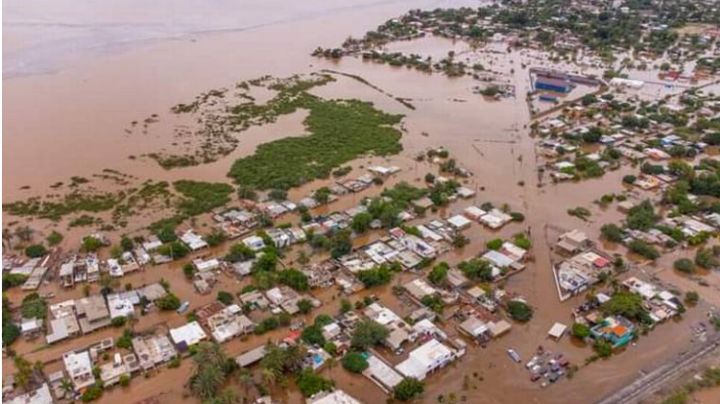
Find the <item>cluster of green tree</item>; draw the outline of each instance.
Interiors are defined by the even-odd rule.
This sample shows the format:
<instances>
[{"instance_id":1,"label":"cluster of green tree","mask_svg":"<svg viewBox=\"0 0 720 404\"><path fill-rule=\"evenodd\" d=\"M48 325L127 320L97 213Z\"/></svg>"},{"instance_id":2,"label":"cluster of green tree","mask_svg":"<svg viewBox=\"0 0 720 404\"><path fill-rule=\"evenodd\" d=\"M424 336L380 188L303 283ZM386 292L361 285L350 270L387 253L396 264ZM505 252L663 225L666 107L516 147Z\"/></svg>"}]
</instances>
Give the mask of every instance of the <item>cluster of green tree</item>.
<instances>
[{"instance_id":1,"label":"cluster of green tree","mask_svg":"<svg viewBox=\"0 0 720 404\"><path fill-rule=\"evenodd\" d=\"M367 288L387 284L392 280L394 272L400 271L399 264L400 263L394 262L390 264L385 263L374 267L371 269L358 272L357 277Z\"/></svg>"},{"instance_id":2,"label":"cluster of green tree","mask_svg":"<svg viewBox=\"0 0 720 404\"><path fill-rule=\"evenodd\" d=\"M602 312L606 315L620 315L628 319L638 321L645 324L652 324L652 320L648 312L644 307L642 298L641 296L631 292L619 291L612 295L609 300L601 305Z\"/></svg>"},{"instance_id":3,"label":"cluster of green tree","mask_svg":"<svg viewBox=\"0 0 720 404\"><path fill-rule=\"evenodd\" d=\"M21 309L22 317L30 319L31 318L44 319L47 314L47 304L44 298L43 298L37 293L30 293L23 298L21 305Z\"/></svg>"},{"instance_id":4,"label":"cluster of green tree","mask_svg":"<svg viewBox=\"0 0 720 404\"><path fill-rule=\"evenodd\" d=\"M239 184L253 187L257 189L287 189L318 178L327 178L333 169L363 154L372 153L379 155L395 154L401 150L400 140L401 133L391 126L400 122L401 116L388 114L375 109L371 104L353 100L325 100L307 93L301 93L291 99L287 99L282 108L292 112L299 107L310 111L304 123L310 135L285 138L260 145L253 155L236 160L228 174Z\"/></svg>"},{"instance_id":5,"label":"cluster of green tree","mask_svg":"<svg viewBox=\"0 0 720 404\"><path fill-rule=\"evenodd\" d=\"M303 363L306 353L303 347L298 345L294 345L283 348L277 346L273 344L268 344L265 351L265 355L261 361L260 366L262 370L262 377L266 384L272 386L279 382L284 383L289 376L294 377L299 388L302 394L307 397L311 396L323 390L331 390L335 384L330 380L327 380L316 374L309 369L303 370Z\"/></svg>"},{"instance_id":6,"label":"cluster of green tree","mask_svg":"<svg viewBox=\"0 0 720 404\"><path fill-rule=\"evenodd\" d=\"M472 280L477 280L481 281L486 282L492 281L493 278L492 273L492 265L488 261L481 258L473 258L466 261L461 262L458 267L466 276Z\"/></svg>"},{"instance_id":7,"label":"cluster of green tree","mask_svg":"<svg viewBox=\"0 0 720 404\"><path fill-rule=\"evenodd\" d=\"M196 397L204 402L211 402L219 396L223 387L231 374L237 370L237 365L232 358L228 358L220 346L216 343L202 342L195 347L192 357L195 367L193 373L188 382L191 391Z\"/></svg>"},{"instance_id":8,"label":"cluster of green tree","mask_svg":"<svg viewBox=\"0 0 720 404\"><path fill-rule=\"evenodd\" d=\"M234 263L244 261L255 258L255 252L243 243L237 243L233 244L224 258L226 261Z\"/></svg>"},{"instance_id":9,"label":"cluster of green tree","mask_svg":"<svg viewBox=\"0 0 720 404\"><path fill-rule=\"evenodd\" d=\"M211 211L211 210L224 205L230 201L230 196L234 191L233 186L222 183L214 183L186 180L180 180L173 183L174 189L184 197L178 202L178 208L181 213L190 216L194 216Z\"/></svg>"},{"instance_id":10,"label":"cluster of green tree","mask_svg":"<svg viewBox=\"0 0 720 404\"><path fill-rule=\"evenodd\" d=\"M324 326L333 322L332 318L329 315L323 314L316 316L312 325L305 327L301 335L301 339L308 344L320 346L325 346L326 341L323 335L323 328Z\"/></svg>"},{"instance_id":11,"label":"cluster of green tree","mask_svg":"<svg viewBox=\"0 0 720 404\"><path fill-rule=\"evenodd\" d=\"M445 305L441 297L437 294L433 294L431 295L427 295L422 298L421 301L422 304L436 313L441 314L444 310Z\"/></svg>"},{"instance_id":12,"label":"cluster of green tree","mask_svg":"<svg viewBox=\"0 0 720 404\"><path fill-rule=\"evenodd\" d=\"M21 331L18 325L15 324L12 320L12 312L11 305L9 300L5 294L3 294L2 299L2 342L4 347L9 347L20 335Z\"/></svg>"},{"instance_id":13,"label":"cluster of green tree","mask_svg":"<svg viewBox=\"0 0 720 404\"><path fill-rule=\"evenodd\" d=\"M507 305L507 310L511 317L516 321L525 322L529 321L532 317L534 312L533 308L526 303L522 301L518 300L511 300Z\"/></svg>"}]
</instances>

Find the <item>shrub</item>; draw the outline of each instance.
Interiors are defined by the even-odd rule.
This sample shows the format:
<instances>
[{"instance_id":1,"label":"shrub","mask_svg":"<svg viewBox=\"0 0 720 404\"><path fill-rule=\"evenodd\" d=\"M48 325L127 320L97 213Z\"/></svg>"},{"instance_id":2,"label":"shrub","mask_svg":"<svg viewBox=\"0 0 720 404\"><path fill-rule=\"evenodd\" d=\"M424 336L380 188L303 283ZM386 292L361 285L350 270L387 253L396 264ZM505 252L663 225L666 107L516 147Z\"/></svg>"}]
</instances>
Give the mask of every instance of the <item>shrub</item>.
<instances>
[{"instance_id":1,"label":"shrub","mask_svg":"<svg viewBox=\"0 0 720 404\"><path fill-rule=\"evenodd\" d=\"M308 278L303 272L293 268L291 268L278 272L277 279L279 283L286 285L298 291L306 291L310 289Z\"/></svg>"},{"instance_id":2,"label":"shrub","mask_svg":"<svg viewBox=\"0 0 720 404\"><path fill-rule=\"evenodd\" d=\"M47 241L49 246L55 246L61 243L63 239L64 238L62 234L54 230L47 236L46 241Z\"/></svg>"},{"instance_id":3,"label":"shrub","mask_svg":"<svg viewBox=\"0 0 720 404\"><path fill-rule=\"evenodd\" d=\"M195 271L195 267L190 263L188 263L183 266L183 272L186 278L188 279L192 279L194 275Z\"/></svg>"},{"instance_id":4,"label":"shrub","mask_svg":"<svg viewBox=\"0 0 720 404\"><path fill-rule=\"evenodd\" d=\"M593 347L599 357L604 358L609 357L612 353L612 345L607 341L603 339L598 339L595 343Z\"/></svg>"},{"instance_id":5,"label":"shrub","mask_svg":"<svg viewBox=\"0 0 720 404\"><path fill-rule=\"evenodd\" d=\"M518 300L513 300L508 303L507 308L510 315L514 320L522 322L527 322L532 318L533 314L533 310L530 306L523 302Z\"/></svg>"},{"instance_id":6,"label":"shrub","mask_svg":"<svg viewBox=\"0 0 720 404\"><path fill-rule=\"evenodd\" d=\"M408 401L412 400L424 392L424 384L420 381L414 378L405 378L397 385L396 385L393 391L393 397L400 401Z\"/></svg>"},{"instance_id":7,"label":"shrub","mask_svg":"<svg viewBox=\"0 0 720 404\"><path fill-rule=\"evenodd\" d=\"M177 310L181 305L181 301L177 296L172 293L169 293L161 298L156 300L156 304L159 309L166 311Z\"/></svg>"},{"instance_id":8,"label":"shrub","mask_svg":"<svg viewBox=\"0 0 720 404\"><path fill-rule=\"evenodd\" d=\"M601 233L604 238L609 241L617 243L621 242L623 239L623 232L621 228L615 224L609 223L611 224L606 224L601 227Z\"/></svg>"},{"instance_id":9,"label":"shrub","mask_svg":"<svg viewBox=\"0 0 720 404\"><path fill-rule=\"evenodd\" d=\"M357 324L351 338L351 347L360 351L364 351L371 347L381 343L389 334L389 330L384 326L372 320L364 320Z\"/></svg>"},{"instance_id":10,"label":"shrub","mask_svg":"<svg viewBox=\"0 0 720 404\"><path fill-rule=\"evenodd\" d=\"M695 263L702 268L707 269L712 269L718 266L718 261L711 249L701 248L697 250L695 258Z\"/></svg>"},{"instance_id":11,"label":"shrub","mask_svg":"<svg viewBox=\"0 0 720 404\"><path fill-rule=\"evenodd\" d=\"M111 325L114 327L121 327L125 325L127 321L127 318L124 316L119 316L121 317L116 317L111 320Z\"/></svg>"},{"instance_id":12,"label":"shrub","mask_svg":"<svg viewBox=\"0 0 720 404\"><path fill-rule=\"evenodd\" d=\"M313 306L312 302L308 299L305 298L298 301L297 304L298 309L301 314L306 314L310 312L312 310Z\"/></svg>"},{"instance_id":13,"label":"shrub","mask_svg":"<svg viewBox=\"0 0 720 404\"><path fill-rule=\"evenodd\" d=\"M652 246L641 240L637 239L632 241L628 245L628 247L631 251L648 259L653 260L657 259L660 255L658 251Z\"/></svg>"},{"instance_id":14,"label":"shrub","mask_svg":"<svg viewBox=\"0 0 720 404\"><path fill-rule=\"evenodd\" d=\"M25 253L29 258L36 258L44 256L48 253L47 249L41 244L34 244L27 247L26 246Z\"/></svg>"},{"instance_id":15,"label":"shrub","mask_svg":"<svg viewBox=\"0 0 720 404\"><path fill-rule=\"evenodd\" d=\"M81 396L81 400L84 402L88 402L96 400L100 398L103 394L103 388L101 382L97 382L86 389Z\"/></svg>"},{"instance_id":16,"label":"shrub","mask_svg":"<svg viewBox=\"0 0 720 404\"><path fill-rule=\"evenodd\" d=\"M697 292L693 291L690 291L686 292L684 300L686 304L691 305L696 305L699 300L699 295Z\"/></svg>"},{"instance_id":17,"label":"shrub","mask_svg":"<svg viewBox=\"0 0 720 404\"><path fill-rule=\"evenodd\" d=\"M368 362L364 356L360 353L356 352L351 352L342 357L342 366L347 370L353 373L362 373L369 366Z\"/></svg>"},{"instance_id":18,"label":"shrub","mask_svg":"<svg viewBox=\"0 0 720 404\"><path fill-rule=\"evenodd\" d=\"M488 241L485 246L490 250L498 250L502 247L503 241L503 240L499 238Z\"/></svg>"},{"instance_id":19,"label":"shrub","mask_svg":"<svg viewBox=\"0 0 720 404\"><path fill-rule=\"evenodd\" d=\"M330 391L334 386L334 382L317 375L310 369L304 369L297 378L297 385L303 396L308 397L312 396L322 391Z\"/></svg>"},{"instance_id":20,"label":"shrub","mask_svg":"<svg viewBox=\"0 0 720 404\"><path fill-rule=\"evenodd\" d=\"M581 323L574 323L572 327L572 335L578 338L583 339L584 339L590 336L591 332L590 331L590 327L585 324Z\"/></svg>"},{"instance_id":21,"label":"shrub","mask_svg":"<svg viewBox=\"0 0 720 404\"><path fill-rule=\"evenodd\" d=\"M219 291L217 295L217 300L227 306L228 305L232 304L234 298L232 294L226 291Z\"/></svg>"},{"instance_id":22,"label":"shrub","mask_svg":"<svg viewBox=\"0 0 720 404\"><path fill-rule=\"evenodd\" d=\"M690 274L695 272L695 265L692 260L691 260L687 258L681 258L677 260L673 263L673 267L677 270L681 272Z\"/></svg>"},{"instance_id":23,"label":"shrub","mask_svg":"<svg viewBox=\"0 0 720 404\"><path fill-rule=\"evenodd\" d=\"M92 236L87 236L82 239L82 250L86 252L92 252L96 251L102 247L103 245L102 241L101 241L96 238Z\"/></svg>"}]
</instances>

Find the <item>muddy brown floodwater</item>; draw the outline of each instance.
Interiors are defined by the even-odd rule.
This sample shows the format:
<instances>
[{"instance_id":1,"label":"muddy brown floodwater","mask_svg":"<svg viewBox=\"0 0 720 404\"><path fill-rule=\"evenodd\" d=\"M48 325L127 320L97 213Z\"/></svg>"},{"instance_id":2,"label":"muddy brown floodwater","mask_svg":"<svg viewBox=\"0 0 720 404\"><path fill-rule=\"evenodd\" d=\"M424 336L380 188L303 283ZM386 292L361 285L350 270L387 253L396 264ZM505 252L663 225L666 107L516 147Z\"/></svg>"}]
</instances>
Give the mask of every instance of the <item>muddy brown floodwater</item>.
<instances>
[{"instance_id":1,"label":"muddy brown floodwater","mask_svg":"<svg viewBox=\"0 0 720 404\"><path fill-rule=\"evenodd\" d=\"M476 226L467 232L471 244L443 258L453 265L474 254L490 239L530 229L535 260L528 269L506 281L507 290L524 295L536 308L536 315L528 325L514 324L512 332L484 348L472 347L460 362L428 378L423 402L435 402L438 395L462 397L473 403L531 402L536 403L592 402L631 381L642 369L649 369L686 349L692 337L688 326L704 318L704 306L689 311L682 322L662 325L621 354L583 368L584 359L592 354L590 348L576 346L567 338L557 343L546 340L546 332L555 321L570 323L571 308L582 300L582 296L560 304L550 268L549 234L556 228L578 228L597 238L601 224L622 219L614 207L602 209L591 203L603 194L621 191L621 177L633 171L629 166L589 181L539 187L534 140L528 136L529 111L524 96L530 84L527 72L520 64L545 65L527 52L478 56L516 85L516 97L491 102L471 91L478 83L469 78L452 78L345 58L337 63L308 56L316 46L336 46L348 35L358 36L389 18L411 9L479 3L470 1L344 1L330 8L316 1L301 7L297 2L276 0L265 6L230 7L225 14L198 4L173 8L173 18L186 23L186 28L157 24L168 2L151 5L147 16L139 16L132 0L125 6L101 7L97 23L90 14L74 28L61 29L68 12L52 7L48 14L26 12L16 3L11 2L10 30L3 40L11 63L4 67L3 203L47 193L49 184L111 168L143 179L197 179L223 181L234 158L252 153L258 144L289 135L302 135L303 112L280 118L276 123L241 133L239 148L229 156L209 165L166 171L149 160L127 158L169 148L174 140L171 125L164 124L169 107L209 89L231 86L236 82L268 74L279 76L329 69L358 75L392 95L410 100L414 110L352 78L337 76L337 82L312 90L315 94L331 98L360 98L388 112L405 114L402 154L385 159L360 159L352 163L355 172L372 163L389 163L404 169L390 184L402 180L417 182L436 167L415 161L412 157L430 147L445 146L460 164L475 174L465 183L479 192L475 198L452 205L445 214L488 201L526 213L526 222L510 225L498 233ZM128 389L113 389L104 395L101 402L133 402L158 395L163 402L190 401L183 386L193 368L187 359L179 369L163 369L147 378L135 378ZM544 389L530 382L526 371L506 358L505 350L513 346L525 359L541 344L564 353L582 369L573 378ZM213 300L217 290L239 291L249 280L240 281L222 276L213 293L200 297L182 276L181 263L153 267L122 280L137 285L168 278L176 294L196 307ZM30 23L39 24L43 35L63 38L97 32L106 24L113 39L122 38L124 26L130 43L80 47L76 55L53 58L51 41L31 33ZM19 341L14 348L32 361L42 360L56 367L61 354L118 333L109 329L41 349L33 342ZM341 389L366 402L383 402L387 398L373 383L337 367L324 371ZM403 43L396 48L440 57L453 48L464 56L467 48L444 40L425 40L422 47ZM154 313L141 317L135 328L178 326L186 320L175 313ZM286 334L280 331L257 337L234 340L224 346L230 356ZM376 294L393 309L405 315L412 309L393 296L389 286L352 297ZM133 120L141 120L154 113L160 114L160 123L147 131L124 132ZM326 302L319 312L336 313L339 301L334 290L314 292ZM362 196L379 192L377 186L359 195L351 195L323 209L338 210L357 204ZM662 261L648 270L669 282L684 282ZM588 223L568 215L567 208L584 206L594 212ZM299 199L326 182L315 181L290 192L291 199ZM82 296L82 290L58 291L53 284L42 288L56 291L55 301ZM74 230L64 242L69 249L76 245L81 230ZM299 394L278 391L285 402L301 402ZM295 5L276 19L268 17L277 7ZM199 24L203 17L220 21L216 27ZM136 219L128 228L143 228L146 219ZM11 290L9 299L18 302L22 294ZM39 10L50 2L29 2ZM193 19L183 20L186 13L197 13ZM5 362L3 375L14 370ZM31 223L47 232L47 224ZM32 52L41 52L43 57L31 58ZM52 23L36 22L47 16ZM92 184L102 190L103 181ZM686 281L682 289L694 287ZM237 12L237 20L227 16Z\"/></svg>"}]
</instances>

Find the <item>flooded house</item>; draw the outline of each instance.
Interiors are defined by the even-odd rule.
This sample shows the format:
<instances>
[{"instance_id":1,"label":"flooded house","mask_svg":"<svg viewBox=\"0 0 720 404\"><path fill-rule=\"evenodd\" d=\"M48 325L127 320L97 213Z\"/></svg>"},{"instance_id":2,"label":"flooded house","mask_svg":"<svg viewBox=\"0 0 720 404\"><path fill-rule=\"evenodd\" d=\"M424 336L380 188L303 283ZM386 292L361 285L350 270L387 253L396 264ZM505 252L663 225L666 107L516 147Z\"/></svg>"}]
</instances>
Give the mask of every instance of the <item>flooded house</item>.
<instances>
[{"instance_id":1,"label":"flooded house","mask_svg":"<svg viewBox=\"0 0 720 404\"><path fill-rule=\"evenodd\" d=\"M598 282L601 273L606 272L611 270L612 263L611 258L597 251L590 250L578 254L570 258L554 264L553 269L560 299L563 301L586 290L592 285Z\"/></svg>"},{"instance_id":2,"label":"flooded house","mask_svg":"<svg viewBox=\"0 0 720 404\"><path fill-rule=\"evenodd\" d=\"M82 332L85 334L110 325L111 321L110 312L102 295L90 295L92 296L85 297L75 300L75 310Z\"/></svg>"},{"instance_id":3,"label":"flooded house","mask_svg":"<svg viewBox=\"0 0 720 404\"><path fill-rule=\"evenodd\" d=\"M132 339L132 344L133 350L137 356L141 368L146 371L152 369L173 359L178 354L167 335L144 335L142 336L137 336Z\"/></svg>"},{"instance_id":4,"label":"flooded house","mask_svg":"<svg viewBox=\"0 0 720 404\"><path fill-rule=\"evenodd\" d=\"M47 344L52 344L70 338L74 337L80 334L80 326L77 319L74 308L75 304L74 300L70 300L65 302L60 303L49 306L49 312L51 316L48 320L48 326L46 340Z\"/></svg>"},{"instance_id":5,"label":"flooded house","mask_svg":"<svg viewBox=\"0 0 720 404\"><path fill-rule=\"evenodd\" d=\"M407 377L413 377L422 381L430 374L446 366L459 358L460 356L459 352L450 348L433 338L411 352L406 360L400 363L395 367L397 371Z\"/></svg>"},{"instance_id":6,"label":"flooded house","mask_svg":"<svg viewBox=\"0 0 720 404\"><path fill-rule=\"evenodd\" d=\"M629 320L621 316L612 316L600 320L596 325L591 328L591 336L596 339L602 339L611 343L614 348L625 346L634 338L635 332L635 325Z\"/></svg>"},{"instance_id":7,"label":"flooded house","mask_svg":"<svg viewBox=\"0 0 720 404\"><path fill-rule=\"evenodd\" d=\"M183 325L169 330L170 337L175 346L178 351L182 352L186 351L189 347L207 339L207 335L197 321L193 321Z\"/></svg>"},{"instance_id":8,"label":"flooded house","mask_svg":"<svg viewBox=\"0 0 720 404\"><path fill-rule=\"evenodd\" d=\"M93 374L93 364L89 352L86 350L76 352L68 352L63 355L62 359L67 373L75 391L81 391L94 384L96 380Z\"/></svg>"}]
</instances>

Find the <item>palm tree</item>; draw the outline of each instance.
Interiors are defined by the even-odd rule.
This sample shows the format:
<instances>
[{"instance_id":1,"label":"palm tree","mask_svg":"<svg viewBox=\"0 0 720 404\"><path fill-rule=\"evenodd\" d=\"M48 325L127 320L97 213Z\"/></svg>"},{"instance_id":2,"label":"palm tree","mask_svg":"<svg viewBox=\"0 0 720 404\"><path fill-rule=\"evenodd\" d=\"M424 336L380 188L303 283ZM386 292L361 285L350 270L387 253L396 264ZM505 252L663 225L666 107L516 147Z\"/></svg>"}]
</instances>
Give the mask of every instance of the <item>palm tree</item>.
<instances>
[{"instance_id":1,"label":"palm tree","mask_svg":"<svg viewBox=\"0 0 720 404\"><path fill-rule=\"evenodd\" d=\"M66 378L63 378L60 383L60 387L66 394L67 395L71 396L74 392L74 387L70 380Z\"/></svg>"},{"instance_id":2,"label":"palm tree","mask_svg":"<svg viewBox=\"0 0 720 404\"><path fill-rule=\"evenodd\" d=\"M7 250L11 250L12 248L12 240L13 236L12 232L8 229L3 227L2 231L2 235L3 245Z\"/></svg>"},{"instance_id":3,"label":"palm tree","mask_svg":"<svg viewBox=\"0 0 720 404\"><path fill-rule=\"evenodd\" d=\"M30 242L32 239L34 232L35 231L28 226L20 226L22 227L18 227L15 231L15 234L18 238L24 242Z\"/></svg>"},{"instance_id":4,"label":"palm tree","mask_svg":"<svg viewBox=\"0 0 720 404\"><path fill-rule=\"evenodd\" d=\"M213 401L214 403L223 404L231 404L239 402L239 397L235 391L228 387L221 391L221 393Z\"/></svg>"},{"instance_id":5,"label":"palm tree","mask_svg":"<svg viewBox=\"0 0 720 404\"><path fill-rule=\"evenodd\" d=\"M238 378L240 382L243 386L246 396L249 392L250 387L254 384L254 381L251 373L246 369L242 369L239 373Z\"/></svg>"},{"instance_id":6,"label":"palm tree","mask_svg":"<svg viewBox=\"0 0 720 404\"><path fill-rule=\"evenodd\" d=\"M270 386L273 386L277 380L277 376L273 370L267 368L263 368L262 371L262 378L265 383Z\"/></svg>"}]
</instances>

